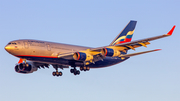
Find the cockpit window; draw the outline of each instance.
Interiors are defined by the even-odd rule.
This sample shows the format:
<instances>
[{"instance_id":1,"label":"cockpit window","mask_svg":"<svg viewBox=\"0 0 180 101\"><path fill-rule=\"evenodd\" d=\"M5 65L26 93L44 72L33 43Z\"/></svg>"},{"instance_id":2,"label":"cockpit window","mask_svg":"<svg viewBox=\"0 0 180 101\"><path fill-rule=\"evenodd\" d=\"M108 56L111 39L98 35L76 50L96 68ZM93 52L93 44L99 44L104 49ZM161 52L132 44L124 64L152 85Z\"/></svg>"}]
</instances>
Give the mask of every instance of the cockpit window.
<instances>
[{"instance_id":1,"label":"cockpit window","mask_svg":"<svg viewBox=\"0 0 180 101\"><path fill-rule=\"evenodd\" d=\"M12 43L8 43L8 45L13 44L13 45L17 45L17 43L13 42Z\"/></svg>"}]
</instances>

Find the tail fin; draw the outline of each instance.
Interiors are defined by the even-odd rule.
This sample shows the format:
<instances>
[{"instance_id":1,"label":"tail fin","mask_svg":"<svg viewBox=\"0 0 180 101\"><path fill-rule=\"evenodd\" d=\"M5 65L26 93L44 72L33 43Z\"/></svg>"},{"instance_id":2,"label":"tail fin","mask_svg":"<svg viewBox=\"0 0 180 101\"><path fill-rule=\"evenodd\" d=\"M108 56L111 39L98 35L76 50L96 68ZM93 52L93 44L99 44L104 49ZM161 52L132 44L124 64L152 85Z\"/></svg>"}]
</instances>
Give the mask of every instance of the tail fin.
<instances>
[{"instance_id":1,"label":"tail fin","mask_svg":"<svg viewBox=\"0 0 180 101\"><path fill-rule=\"evenodd\" d=\"M137 21L130 21L126 26L119 34L111 43L110 45L114 45L123 43L130 42L132 38L134 31Z\"/></svg>"}]
</instances>

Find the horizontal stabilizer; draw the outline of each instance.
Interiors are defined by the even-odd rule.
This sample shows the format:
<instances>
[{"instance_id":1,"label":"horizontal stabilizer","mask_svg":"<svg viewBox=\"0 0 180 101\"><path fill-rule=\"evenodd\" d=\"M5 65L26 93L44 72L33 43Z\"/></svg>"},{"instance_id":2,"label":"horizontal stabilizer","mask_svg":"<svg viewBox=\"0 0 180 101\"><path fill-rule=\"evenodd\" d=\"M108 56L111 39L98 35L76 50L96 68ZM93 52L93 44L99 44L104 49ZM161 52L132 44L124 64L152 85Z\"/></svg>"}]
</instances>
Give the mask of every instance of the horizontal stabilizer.
<instances>
[{"instance_id":1,"label":"horizontal stabilizer","mask_svg":"<svg viewBox=\"0 0 180 101\"><path fill-rule=\"evenodd\" d=\"M153 50L147 51L135 53L122 55L118 56L121 58L124 58L134 56L146 53L157 51L162 50L160 49L157 49Z\"/></svg>"}]
</instances>

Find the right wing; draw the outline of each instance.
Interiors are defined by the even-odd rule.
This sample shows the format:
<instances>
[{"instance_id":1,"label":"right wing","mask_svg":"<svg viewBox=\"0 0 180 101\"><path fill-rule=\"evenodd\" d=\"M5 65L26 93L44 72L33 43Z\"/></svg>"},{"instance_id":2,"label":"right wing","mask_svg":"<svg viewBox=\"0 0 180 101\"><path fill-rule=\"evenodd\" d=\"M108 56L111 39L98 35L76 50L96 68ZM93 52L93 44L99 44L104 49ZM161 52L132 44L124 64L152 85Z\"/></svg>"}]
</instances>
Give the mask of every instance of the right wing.
<instances>
[{"instance_id":1,"label":"right wing","mask_svg":"<svg viewBox=\"0 0 180 101\"><path fill-rule=\"evenodd\" d=\"M162 35L149 38L139 40L135 41L128 42L119 44L112 46L104 46L107 48L112 48L113 47L121 51L128 50L130 49L135 50L135 48L142 46L147 47L146 45L150 44L149 40L150 41L151 41L162 38L169 36L171 36L175 28L175 24L170 31L166 34ZM104 47L101 47L92 49L90 50L94 51L102 51L100 50Z\"/></svg>"},{"instance_id":2,"label":"right wing","mask_svg":"<svg viewBox=\"0 0 180 101\"><path fill-rule=\"evenodd\" d=\"M158 36L153 37L140 40L130 42L124 43L117 45L115 46L119 46L122 47L120 46L127 47L128 47L129 50L129 48L135 50L134 48L136 48L141 46L148 47L146 45L150 44L149 41L151 41L162 38L169 36L171 36L175 28L175 24L170 31L166 34Z\"/></svg>"},{"instance_id":3,"label":"right wing","mask_svg":"<svg viewBox=\"0 0 180 101\"><path fill-rule=\"evenodd\" d=\"M123 43L114 45L115 46L106 46L97 48L93 48L79 51L77 52L73 52L61 54L58 56L59 58L72 59L79 61L83 61L87 62L88 61L89 63L93 63L97 61L102 60L107 56L109 55L111 57L118 57L122 58L129 57L142 54L156 51L159 51L159 49L149 51L134 53L130 54L126 54L127 52L127 50L131 49L135 50L135 48L143 46L146 47L148 46L145 46L151 43L148 41L151 41L162 38L169 36L171 36L175 28L175 24L170 31L166 34L154 37L144 39L130 42ZM108 55L106 54L109 53ZM114 53L111 53L112 52Z\"/></svg>"}]
</instances>

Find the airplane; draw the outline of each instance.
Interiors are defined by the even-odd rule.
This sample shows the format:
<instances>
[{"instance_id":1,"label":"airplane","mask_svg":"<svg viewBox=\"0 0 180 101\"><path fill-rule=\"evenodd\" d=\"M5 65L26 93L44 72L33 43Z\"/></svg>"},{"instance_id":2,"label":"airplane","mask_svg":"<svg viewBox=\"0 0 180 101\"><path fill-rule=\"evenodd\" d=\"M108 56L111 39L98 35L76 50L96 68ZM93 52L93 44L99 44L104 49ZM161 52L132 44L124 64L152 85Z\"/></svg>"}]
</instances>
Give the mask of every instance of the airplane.
<instances>
[{"instance_id":1,"label":"airplane","mask_svg":"<svg viewBox=\"0 0 180 101\"><path fill-rule=\"evenodd\" d=\"M50 64L56 71L52 72L52 75L57 77L62 76L62 72L57 69L60 69L69 68L71 65L70 72L75 75L79 75L81 70L82 71L89 71L91 67L92 68L101 68L111 66L122 62L130 58L130 57L146 53L153 52L161 50L162 49L156 49L148 51L134 53L128 54L128 50L136 50L134 49L142 46L145 47L150 44L150 40L151 41L169 36L171 36L175 28L175 24L172 28L167 34L157 36L149 38L133 41L131 41L137 21L131 20L126 26L117 36L108 46L98 47L96 48L73 45L58 43L44 41L27 39L15 40L10 42L5 46L5 50L12 55L21 59L19 61L15 66L15 71L19 73L25 74L32 73L37 70L43 68L49 68ZM80 70L77 69L78 66Z\"/></svg>"}]
</instances>

